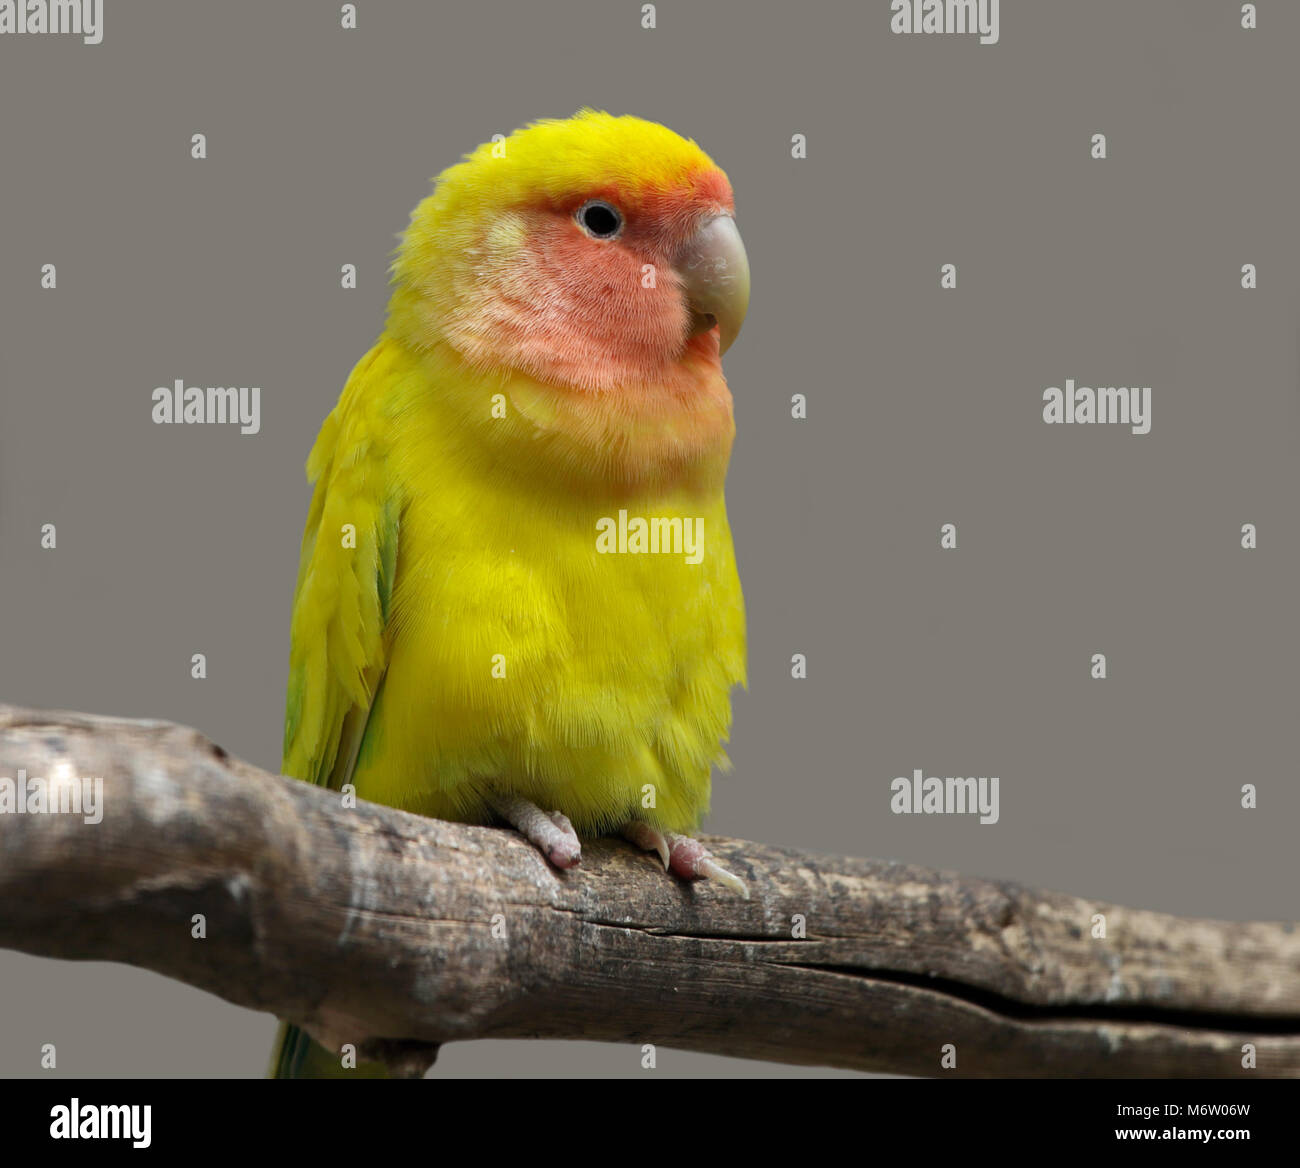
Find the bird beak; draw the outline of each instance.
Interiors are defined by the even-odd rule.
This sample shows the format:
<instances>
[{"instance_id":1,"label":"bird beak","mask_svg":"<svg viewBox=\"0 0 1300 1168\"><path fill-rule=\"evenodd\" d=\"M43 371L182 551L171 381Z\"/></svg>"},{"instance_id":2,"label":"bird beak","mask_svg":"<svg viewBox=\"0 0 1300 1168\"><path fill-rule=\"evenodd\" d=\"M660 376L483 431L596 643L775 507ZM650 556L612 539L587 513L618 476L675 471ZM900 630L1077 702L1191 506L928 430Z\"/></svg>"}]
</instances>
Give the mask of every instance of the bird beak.
<instances>
[{"instance_id":1,"label":"bird beak","mask_svg":"<svg viewBox=\"0 0 1300 1168\"><path fill-rule=\"evenodd\" d=\"M718 326L721 354L726 352L740 331L748 306L750 286L749 266L744 246L733 218L727 214L719 214L705 221L678 254L676 266L683 282L692 316L690 335L694 336Z\"/></svg>"}]
</instances>

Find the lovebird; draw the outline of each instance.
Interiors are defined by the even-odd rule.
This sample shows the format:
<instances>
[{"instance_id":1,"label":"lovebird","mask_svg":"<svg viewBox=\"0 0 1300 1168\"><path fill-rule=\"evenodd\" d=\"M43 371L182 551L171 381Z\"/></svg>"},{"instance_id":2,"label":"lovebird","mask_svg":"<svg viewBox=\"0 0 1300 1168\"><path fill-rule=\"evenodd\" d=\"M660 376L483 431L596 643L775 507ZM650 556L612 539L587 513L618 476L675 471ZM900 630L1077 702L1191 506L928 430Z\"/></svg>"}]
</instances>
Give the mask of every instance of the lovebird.
<instances>
[{"instance_id":1,"label":"lovebird","mask_svg":"<svg viewBox=\"0 0 1300 1168\"><path fill-rule=\"evenodd\" d=\"M691 837L709 808L711 768L726 769L732 688L746 682L745 614L723 492L736 424L720 358L740 331L749 300L749 271L727 175L693 142L649 120L585 110L566 120L542 120L480 146L440 174L413 214L394 257L386 328L354 369L309 454L307 476L314 484L293 604L283 773L334 789L351 782L358 797L450 821L513 825L558 870L580 865L581 837L620 832L682 879L708 878L746 897L746 885ZM271 1067L278 1078L380 1072L372 1065L340 1072L340 1056L283 1024Z\"/></svg>"}]
</instances>

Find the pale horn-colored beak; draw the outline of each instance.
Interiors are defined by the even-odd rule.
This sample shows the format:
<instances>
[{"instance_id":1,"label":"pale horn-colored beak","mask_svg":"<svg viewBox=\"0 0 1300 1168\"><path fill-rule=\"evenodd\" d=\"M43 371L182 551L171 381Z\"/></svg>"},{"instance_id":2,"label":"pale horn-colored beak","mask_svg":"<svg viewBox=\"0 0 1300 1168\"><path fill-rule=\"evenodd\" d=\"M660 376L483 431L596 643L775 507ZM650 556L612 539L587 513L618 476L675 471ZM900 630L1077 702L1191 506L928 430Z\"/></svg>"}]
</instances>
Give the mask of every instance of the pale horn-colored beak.
<instances>
[{"instance_id":1,"label":"pale horn-colored beak","mask_svg":"<svg viewBox=\"0 0 1300 1168\"><path fill-rule=\"evenodd\" d=\"M750 275L746 251L734 221L729 214L720 214L705 221L679 253L676 266L683 282L692 316L690 336L707 331L716 325L719 329L720 353L725 353L738 335L746 315L750 289Z\"/></svg>"}]
</instances>

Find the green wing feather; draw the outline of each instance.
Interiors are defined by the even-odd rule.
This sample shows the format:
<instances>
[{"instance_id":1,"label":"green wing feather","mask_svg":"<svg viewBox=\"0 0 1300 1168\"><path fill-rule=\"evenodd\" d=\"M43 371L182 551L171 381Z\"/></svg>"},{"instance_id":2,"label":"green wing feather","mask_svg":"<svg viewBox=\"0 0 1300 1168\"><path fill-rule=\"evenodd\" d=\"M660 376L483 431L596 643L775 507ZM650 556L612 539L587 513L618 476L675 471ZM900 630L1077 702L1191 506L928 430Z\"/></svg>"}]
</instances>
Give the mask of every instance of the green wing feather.
<instances>
[{"instance_id":1,"label":"green wing feather","mask_svg":"<svg viewBox=\"0 0 1300 1168\"><path fill-rule=\"evenodd\" d=\"M378 387L368 382L376 357L373 351L354 370L336 408L326 420L308 460L307 475L316 485L303 538L293 612L282 769L286 774L337 790L349 781L383 677L388 655L387 626L396 572L401 498L387 471L387 421ZM272 1056L271 1073L278 1078L323 1077L370 1077L383 1072L377 1064L360 1064L357 1070L343 1071L338 1056L322 1048L296 1026L282 1022Z\"/></svg>"}]
</instances>

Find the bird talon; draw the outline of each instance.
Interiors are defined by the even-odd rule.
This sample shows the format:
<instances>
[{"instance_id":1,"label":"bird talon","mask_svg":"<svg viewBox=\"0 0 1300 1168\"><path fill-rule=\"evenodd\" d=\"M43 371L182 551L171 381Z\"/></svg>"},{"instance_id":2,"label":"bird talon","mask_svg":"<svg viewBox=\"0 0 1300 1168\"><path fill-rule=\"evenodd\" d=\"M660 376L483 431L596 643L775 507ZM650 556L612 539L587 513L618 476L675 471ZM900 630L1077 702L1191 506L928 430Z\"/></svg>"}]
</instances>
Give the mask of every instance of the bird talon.
<instances>
[{"instance_id":1,"label":"bird talon","mask_svg":"<svg viewBox=\"0 0 1300 1168\"><path fill-rule=\"evenodd\" d=\"M563 870L578 866L581 859L581 845L569 819L558 811L547 813L526 799L515 796L492 796L489 801L496 813L513 826L556 867Z\"/></svg>"},{"instance_id":2,"label":"bird talon","mask_svg":"<svg viewBox=\"0 0 1300 1168\"><path fill-rule=\"evenodd\" d=\"M649 824L635 820L625 826L622 833L628 840L643 850L657 852L664 866L665 871L669 870L670 860L670 847L664 835Z\"/></svg>"},{"instance_id":3,"label":"bird talon","mask_svg":"<svg viewBox=\"0 0 1300 1168\"><path fill-rule=\"evenodd\" d=\"M666 869L687 880L708 878L724 886L747 900L749 896L748 888L743 880L720 865L703 844L689 837L673 833L663 833L649 824L634 820L624 826L622 834L633 843L644 850L657 852L664 863Z\"/></svg>"},{"instance_id":4,"label":"bird talon","mask_svg":"<svg viewBox=\"0 0 1300 1168\"><path fill-rule=\"evenodd\" d=\"M742 879L723 867L710 857L705 857L696 862L696 870L699 875L714 880L735 892L745 900L749 900L749 892L746 884Z\"/></svg>"}]
</instances>

